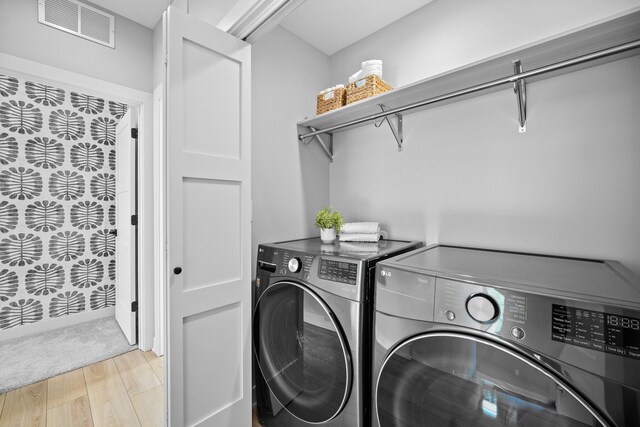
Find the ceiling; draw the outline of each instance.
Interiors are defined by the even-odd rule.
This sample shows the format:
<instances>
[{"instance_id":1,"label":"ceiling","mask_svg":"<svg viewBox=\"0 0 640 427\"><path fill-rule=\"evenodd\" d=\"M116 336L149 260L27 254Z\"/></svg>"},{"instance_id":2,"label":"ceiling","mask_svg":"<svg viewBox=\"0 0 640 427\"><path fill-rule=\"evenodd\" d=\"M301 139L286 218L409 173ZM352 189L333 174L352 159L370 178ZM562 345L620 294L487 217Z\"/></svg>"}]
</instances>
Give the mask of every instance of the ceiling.
<instances>
[{"instance_id":1,"label":"ceiling","mask_svg":"<svg viewBox=\"0 0 640 427\"><path fill-rule=\"evenodd\" d=\"M332 55L338 51L369 35L431 2L433 0L307 0L279 24L300 38L328 55Z\"/></svg>"},{"instance_id":2,"label":"ceiling","mask_svg":"<svg viewBox=\"0 0 640 427\"><path fill-rule=\"evenodd\" d=\"M330 55L362 39L432 1L433 0L307 0L285 17L280 24L285 28L309 44ZM139 23L149 28L153 28L161 18L162 13L172 0L93 0L93 4ZM213 14L213 3L221 12L216 15L218 19L228 11L239 0L190 0L194 5L201 5L208 15Z\"/></svg>"}]
</instances>

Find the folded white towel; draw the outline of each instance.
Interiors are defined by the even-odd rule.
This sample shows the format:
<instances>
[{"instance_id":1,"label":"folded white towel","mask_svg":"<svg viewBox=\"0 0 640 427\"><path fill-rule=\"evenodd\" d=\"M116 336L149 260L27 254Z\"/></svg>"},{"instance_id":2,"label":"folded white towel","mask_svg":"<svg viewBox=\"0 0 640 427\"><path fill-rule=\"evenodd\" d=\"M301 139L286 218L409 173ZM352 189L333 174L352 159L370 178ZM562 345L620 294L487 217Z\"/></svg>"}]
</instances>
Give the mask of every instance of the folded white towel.
<instances>
[{"instance_id":1,"label":"folded white towel","mask_svg":"<svg viewBox=\"0 0 640 427\"><path fill-rule=\"evenodd\" d=\"M377 233L340 233L339 238L340 242L378 242L381 236Z\"/></svg>"},{"instance_id":2,"label":"folded white towel","mask_svg":"<svg viewBox=\"0 0 640 427\"><path fill-rule=\"evenodd\" d=\"M371 233L380 234L380 228L378 222L351 222L349 223L345 223L342 227L340 231L342 233Z\"/></svg>"},{"instance_id":3,"label":"folded white towel","mask_svg":"<svg viewBox=\"0 0 640 427\"><path fill-rule=\"evenodd\" d=\"M340 242L340 252L363 253L376 253L379 251L379 247L378 243L366 243L360 242L358 243Z\"/></svg>"},{"instance_id":4,"label":"folded white towel","mask_svg":"<svg viewBox=\"0 0 640 427\"><path fill-rule=\"evenodd\" d=\"M361 69L349 77L349 83L352 83L364 77L363 70Z\"/></svg>"}]
</instances>

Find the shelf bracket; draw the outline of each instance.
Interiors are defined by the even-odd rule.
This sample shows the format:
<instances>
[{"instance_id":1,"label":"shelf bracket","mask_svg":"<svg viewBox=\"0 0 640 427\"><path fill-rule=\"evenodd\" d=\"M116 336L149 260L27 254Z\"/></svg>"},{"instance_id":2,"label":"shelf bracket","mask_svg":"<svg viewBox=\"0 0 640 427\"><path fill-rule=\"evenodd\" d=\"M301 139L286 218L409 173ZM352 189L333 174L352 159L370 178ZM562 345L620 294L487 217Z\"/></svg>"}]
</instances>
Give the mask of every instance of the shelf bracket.
<instances>
[{"instance_id":1,"label":"shelf bracket","mask_svg":"<svg viewBox=\"0 0 640 427\"><path fill-rule=\"evenodd\" d=\"M315 139L320 145L328 157L330 162L333 162L333 133L326 133L328 140L325 145L325 142L319 134L313 136L309 138L303 138L302 140L307 146L311 141ZM315 128L310 126L309 129L314 132L318 130Z\"/></svg>"},{"instance_id":2,"label":"shelf bracket","mask_svg":"<svg viewBox=\"0 0 640 427\"><path fill-rule=\"evenodd\" d=\"M526 133L526 84L525 79L519 79L514 82L514 91L516 96L518 109L519 131L521 133ZM514 74L518 75L523 73L523 68L520 60L513 61L514 67Z\"/></svg>"},{"instance_id":3,"label":"shelf bracket","mask_svg":"<svg viewBox=\"0 0 640 427\"><path fill-rule=\"evenodd\" d=\"M397 128L392 124L387 115L379 119L374 121L375 127L381 127L382 123L386 121L390 128L397 143L398 147L398 151L403 151L403 128L402 121L403 119L401 114L395 114L397 121ZM379 106L383 112L390 110L383 104L379 104Z\"/></svg>"}]
</instances>

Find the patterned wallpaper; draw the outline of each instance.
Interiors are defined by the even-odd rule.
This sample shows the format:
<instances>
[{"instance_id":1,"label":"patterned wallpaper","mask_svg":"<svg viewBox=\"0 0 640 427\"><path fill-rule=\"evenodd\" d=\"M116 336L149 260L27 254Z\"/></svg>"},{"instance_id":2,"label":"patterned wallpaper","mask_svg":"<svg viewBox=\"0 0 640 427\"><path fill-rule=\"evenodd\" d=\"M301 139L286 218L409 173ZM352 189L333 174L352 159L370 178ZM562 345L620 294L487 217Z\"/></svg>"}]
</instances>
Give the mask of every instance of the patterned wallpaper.
<instances>
[{"instance_id":1,"label":"patterned wallpaper","mask_svg":"<svg viewBox=\"0 0 640 427\"><path fill-rule=\"evenodd\" d=\"M115 305L115 236L109 233L115 226L115 127L126 111L126 105L77 92L0 74L0 330L91 310L97 310Z\"/></svg>"}]
</instances>

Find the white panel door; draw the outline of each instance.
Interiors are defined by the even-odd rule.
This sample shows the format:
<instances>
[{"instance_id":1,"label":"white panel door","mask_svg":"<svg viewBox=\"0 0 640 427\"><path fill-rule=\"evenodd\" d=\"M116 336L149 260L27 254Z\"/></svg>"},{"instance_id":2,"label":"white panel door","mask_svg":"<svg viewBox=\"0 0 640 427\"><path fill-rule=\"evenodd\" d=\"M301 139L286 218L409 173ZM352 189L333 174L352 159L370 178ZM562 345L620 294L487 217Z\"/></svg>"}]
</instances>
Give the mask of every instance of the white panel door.
<instances>
[{"instance_id":1,"label":"white panel door","mask_svg":"<svg viewBox=\"0 0 640 427\"><path fill-rule=\"evenodd\" d=\"M166 13L167 38L166 114L168 246L169 285L168 300L168 358L169 418L171 426L251 426L250 262L251 258L250 151L250 45L170 6Z\"/></svg>"},{"instance_id":2,"label":"white panel door","mask_svg":"<svg viewBox=\"0 0 640 427\"><path fill-rule=\"evenodd\" d=\"M136 229L131 223L131 216L136 213L136 147L137 141L131 136L131 129L137 127L134 120L135 112L130 109L116 126L116 227L117 231L116 240L116 319L129 342L134 345L137 341L136 325L136 312L132 312L132 304L136 299L136 270L135 266L136 236Z\"/></svg>"}]
</instances>

